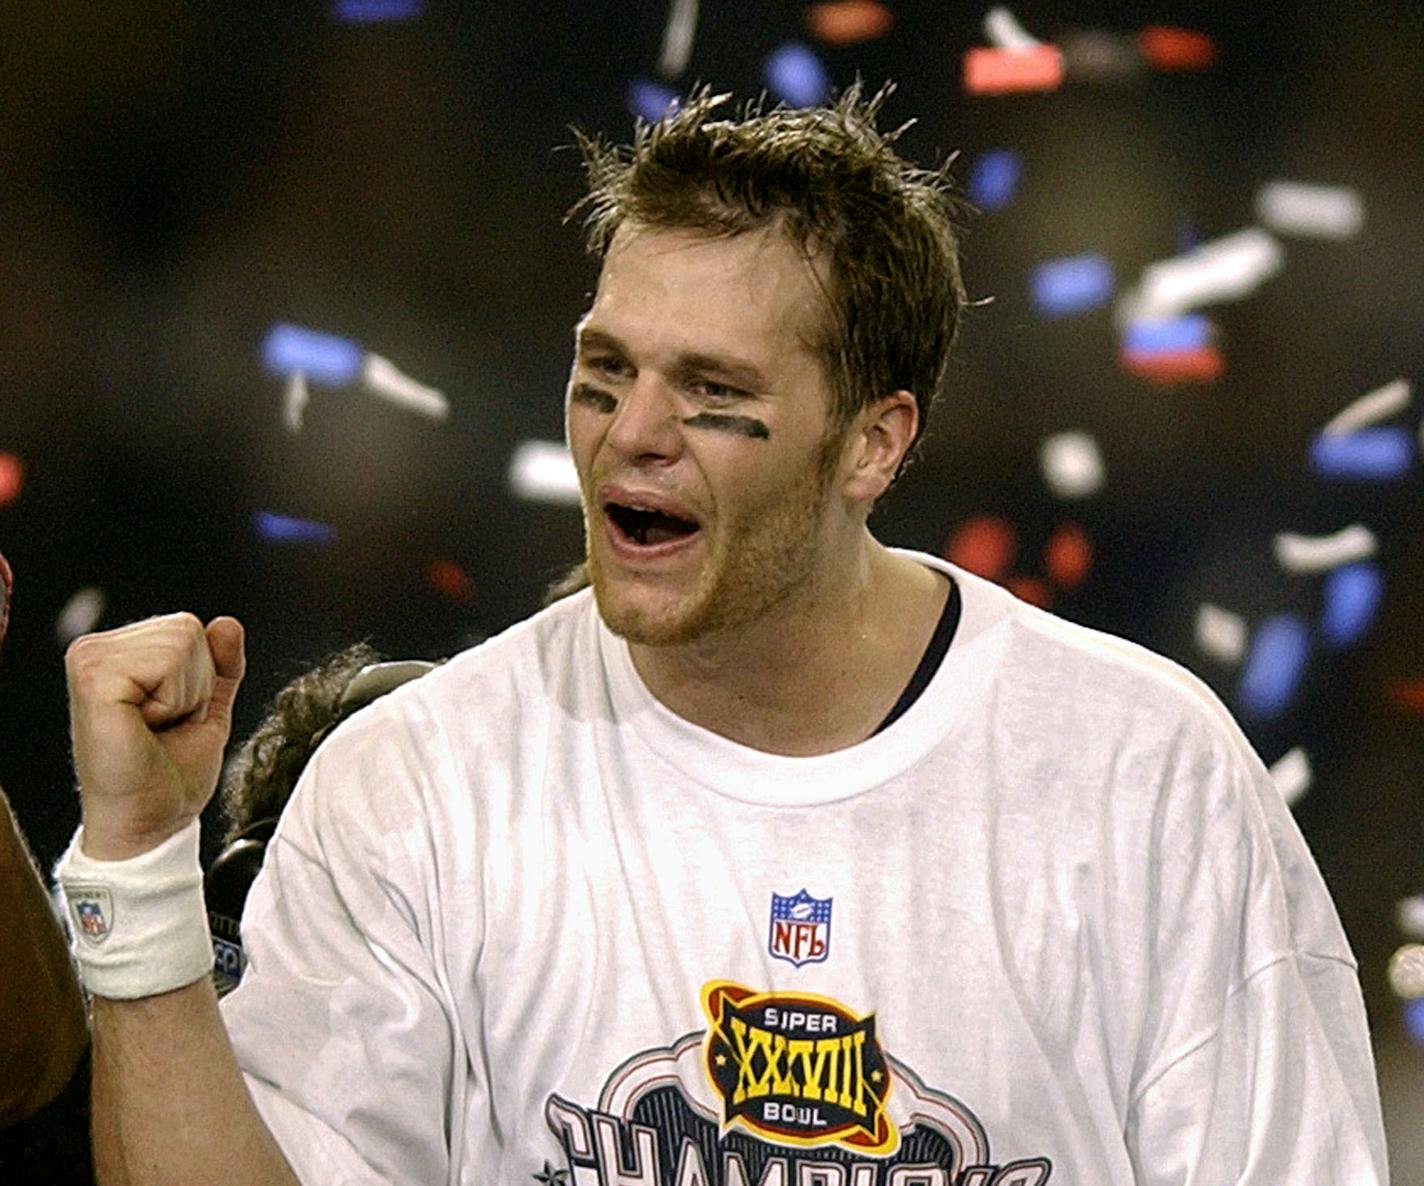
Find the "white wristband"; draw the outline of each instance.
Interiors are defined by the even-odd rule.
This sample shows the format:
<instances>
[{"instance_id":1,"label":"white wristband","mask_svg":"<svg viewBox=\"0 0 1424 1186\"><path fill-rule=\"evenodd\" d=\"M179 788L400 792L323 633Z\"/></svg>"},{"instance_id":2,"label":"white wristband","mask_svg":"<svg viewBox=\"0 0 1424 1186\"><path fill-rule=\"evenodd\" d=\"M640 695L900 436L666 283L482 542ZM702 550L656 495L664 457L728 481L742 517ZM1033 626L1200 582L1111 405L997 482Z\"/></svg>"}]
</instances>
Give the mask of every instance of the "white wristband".
<instances>
[{"instance_id":1,"label":"white wristband","mask_svg":"<svg viewBox=\"0 0 1424 1186\"><path fill-rule=\"evenodd\" d=\"M73 949L85 987L98 997L132 999L168 992L208 976L214 963L199 862L199 826L196 820L155 848L131 859L110 861L92 859L82 852L82 825L54 871L65 895L74 938Z\"/></svg>"}]
</instances>

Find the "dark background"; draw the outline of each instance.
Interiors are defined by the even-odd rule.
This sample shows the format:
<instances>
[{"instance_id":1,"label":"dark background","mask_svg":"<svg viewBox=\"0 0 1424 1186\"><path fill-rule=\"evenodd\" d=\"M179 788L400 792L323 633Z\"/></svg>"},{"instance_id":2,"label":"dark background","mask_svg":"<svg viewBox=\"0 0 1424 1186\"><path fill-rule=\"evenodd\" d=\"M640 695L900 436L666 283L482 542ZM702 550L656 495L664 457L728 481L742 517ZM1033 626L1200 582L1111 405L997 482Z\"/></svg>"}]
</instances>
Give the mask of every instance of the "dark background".
<instances>
[{"instance_id":1,"label":"dark background","mask_svg":"<svg viewBox=\"0 0 1424 1186\"><path fill-rule=\"evenodd\" d=\"M521 439L558 439L571 329L595 277L574 226L560 224L582 181L568 125L627 138L629 81L654 76L667 7L596 0L563 11L431 1L414 21L351 26L320 4L49 1L0 11L0 326L0 449L24 462L24 488L0 512L0 545L17 572L13 622L0 673L0 776L42 861L55 858L75 825L57 616L79 588L104 591L103 629L171 609L237 613L249 629L249 672L236 732L246 733L278 686L331 650L364 636L389 655L440 657L533 610L548 580L582 549L577 511L513 499L505 470ZM1369 637L1345 653L1317 652L1287 713L1246 727L1268 763L1298 744L1310 753L1316 781L1296 809L1359 956L1380 1066L1398 1184L1424 1183L1424 1050L1410 1044L1384 968L1400 942L1393 904L1422 890L1424 720L1386 695L1393 681L1424 679L1421 463L1393 485L1322 481L1310 474L1306 452L1321 424L1353 398L1397 377L1423 379L1420 185L1424 178L1424 9L1410 1L1361 3L1015 4L1016 17L1038 36L1169 23L1209 33L1220 55L1206 73L1153 73L1127 88L1070 83L1055 94L970 98L960 86L963 50L983 42L981 6L900 2L888 35L855 47L817 47L834 83L899 81L885 121L920 118L902 144L922 164L1005 146L1022 152L1026 171L1015 202L973 220L964 249L973 309L922 457L876 514L881 539L940 552L957 523L990 513L1017 524L1020 575L1042 574L1041 547L1060 522L1081 523L1097 553L1088 581L1055 597L1055 611L1147 644L1192 667L1233 704L1237 671L1199 652L1192 638L1197 605L1212 600L1256 622L1283 608L1317 616L1322 579L1283 573L1270 554L1277 530L1324 534L1359 520L1379 535L1385 600ZM1193 233L1206 240L1253 224L1256 188L1275 178L1355 186L1366 204L1365 230L1347 243L1284 238L1286 268L1248 299L1211 309L1228 367L1215 384L1157 388L1119 369L1112 308L1051 320L1033 311L1028 276L1043 259L1100 251L1124 288ZM451 418L436 424L356 391L315 389L299 436L282 426L282 381L263 370L260 344L277 320L346 334L451 397ZM674 85L703 80L746 97L761 89L764 57L783 41L808 39L801 4L705 1L690 66ZM1055 501L1038 471L1040 439L1066 429L1093 434L1106 460L1107 487L1082 503ZM257 509L323 522L338 534L327 546L263 541L252 527ZM473 596L442 594L427 575L432 561L454 563L473 579ZM1420 400L1393 422L1419 430Z\"/></svg>"}]
</instances>

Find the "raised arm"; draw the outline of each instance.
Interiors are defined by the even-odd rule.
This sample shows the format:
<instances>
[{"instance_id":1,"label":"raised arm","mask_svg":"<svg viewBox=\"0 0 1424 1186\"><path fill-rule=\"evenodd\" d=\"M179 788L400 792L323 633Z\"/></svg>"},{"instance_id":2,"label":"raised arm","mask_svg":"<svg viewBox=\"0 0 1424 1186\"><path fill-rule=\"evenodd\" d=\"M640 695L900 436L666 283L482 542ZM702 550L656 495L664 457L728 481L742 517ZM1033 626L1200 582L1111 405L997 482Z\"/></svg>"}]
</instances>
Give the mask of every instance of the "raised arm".
<instances>
[{"instance_id":1,"label":"raised arm","mask_svg":"<svg viewBox=\"0 0 1424 1186\"><path fill-rule=\"evenodd\" d=\"M75 762L81 788L83 826L61 868L61 877L79 932L78 953L93 1002L94 1147L97 1177L102 1186L192 1186L236 1182L295 1186L296 1178L253 1105L221 1020L202 949L210 960L197 859L197 817L213 793L230 729L233 701L244 670L243 630L237 620L219 617L205 626L192 615L178 613L78 639L66 656Z\"/></svg>"}]
</instances>

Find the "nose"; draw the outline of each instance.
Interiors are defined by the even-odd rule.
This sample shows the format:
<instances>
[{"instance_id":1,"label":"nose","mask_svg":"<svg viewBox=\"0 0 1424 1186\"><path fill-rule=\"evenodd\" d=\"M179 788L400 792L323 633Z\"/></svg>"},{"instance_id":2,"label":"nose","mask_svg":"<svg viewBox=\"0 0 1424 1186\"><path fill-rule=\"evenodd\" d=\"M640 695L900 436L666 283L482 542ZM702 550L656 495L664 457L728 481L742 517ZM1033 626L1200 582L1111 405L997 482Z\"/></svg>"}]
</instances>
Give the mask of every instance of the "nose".
<instances>
[{"instance_id":1,"label":"nose","mask_svg":"<svg viewBox=\"0 0 1424 1186\"><path fill-rule=\"evenodd\" d=\"M644 463L675 460L680 453L683 441L679 410L674 394L657 375L644 371L637 380L622 391L605 439L606 444L629 460Z\"/></svg>"}]
</instances>

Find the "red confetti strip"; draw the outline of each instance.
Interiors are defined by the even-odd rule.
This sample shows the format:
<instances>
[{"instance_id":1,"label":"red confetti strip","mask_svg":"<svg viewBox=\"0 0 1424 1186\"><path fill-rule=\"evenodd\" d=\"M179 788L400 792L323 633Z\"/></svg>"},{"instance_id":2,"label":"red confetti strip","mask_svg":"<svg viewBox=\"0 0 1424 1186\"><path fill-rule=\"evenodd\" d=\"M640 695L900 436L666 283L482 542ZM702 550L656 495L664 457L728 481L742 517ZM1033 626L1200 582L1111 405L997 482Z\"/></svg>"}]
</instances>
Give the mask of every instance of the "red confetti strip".
<instances>
[{"instance_id":1,"label":"red confetti strip","mask_svg":"<svg viewBox=\"0 0 1424 1186\"><path fill-rule=\"evenodd\" d=\"M878 38L886 34L894 24L894 15L885 5L869 0L832 0L832 2L811 4L807 9L805 16L807 28L811 35L826 44L837 45L857 44Z\"/></svg>"},{"instance_id":2,"label":"red confetti strip","mask_svg":"<svg viewBox=\"0 0 1424 1186\"><path fill-rule=\"evenodd\" d=\"M1053 598L1052 590L1042 581L1034 577L1016 576L1005 582L1005 587L1018 598L1030 604L1043 609L1051 608Z\"/></svg>"},{"instance_id":3,"label":"red confetti strip","mask_svg":"<svg viewBox=\"0 0 1424 1186\"><path fill-rule=\"evenodd\" d=\"M1220 379L1225 371L1225 359L1216 347L1210 346L1195 349L1154 353L1144 353L1125 351L1120 354L1120 362L1124 369L1136 376L1161 385L1173 385L1191 382L1210 382Z\"/></svg>"},{"instance_id":4,"label":"red confetti strip","mask_svg":"<svg viewBox=\"0 0 1424 1186\"><path fill-rule=\"evenodd\" d=\"M13 454L0 451L0 507L9 505L18 499L24 483L24 466L20 458Z\"/></svg>"},{"instance_id":5,"label":"red confetti strip","mask_svg":"<svg viewBox=\"0 0 1424 1186\"><path fill-rule=\"evenodd\" d=\"M1147 26L1138 36L1138 44L1143 57L1155 68L1165 71L1198 71L1208 69L1214 64L1217 54L1215 45L1209 36L1198 31L1168 26Z\"/></svg>"},{"instance_id":6,"label":"red confetti strip","mask_svg":"<svg viewBox=\"0 0 1424 1186\"><path fill-rule=\"evenodd\" d=\"M457 565L447 560L435 560L428 564L425 571L426 580L439 592L451 600L460 603L467 603L475 598L476 588L474 580Z\"/></svg>"},{"instance_id":7,"label":"red confetti strip","mask_svg":"<svg viewBox=\"0 0 1424 1186\"><path fill-rule=\"evenodd\" d=\"M1387 688L1387 696L1394 705L1402 710L1424 715L1424 679L1393 681Z\"/></svg>"},{"instance_id":8,"label":"red confetti strip","mask_svg":"<svg viewBox=\"0 0 1424 1186\"><path fill-rule=\"evenodd\" d=\"M997 582L1006 575L1012 565L1017 548L1017 534L1012 524L1002 518L991 516L982 516L965 521L956 528L945 548L944 555L947 560L972 573Z\"/></svg>"},{"instance_id":9,"label":"red confetti strip","mask_svg":"<svg viewBox=\"0 0 1424 1186\"><path fill-rule=\"evenodd\" d=\"M1065 75L1062 51L1051 44L1025 49L1008 49L977 47L967 50L964 59L964 87L968 94L983 95L1055 90L1060 86Z\"/></svg>"},{"instance_id":10,"label":"red confetti strip","mask_svg":"<svg viewBox=\"0 0 1424 1186\"><path fill-rule=\"evenodd\" d=\"M1065 523L1056 530L1046 546L1044 554L1044 568L1050 579L1061 588L1075 589L1085 581L1091 569L1093 561L1093 548L1086 534L1077 523Z\"/></svg>"}]
</instances>

